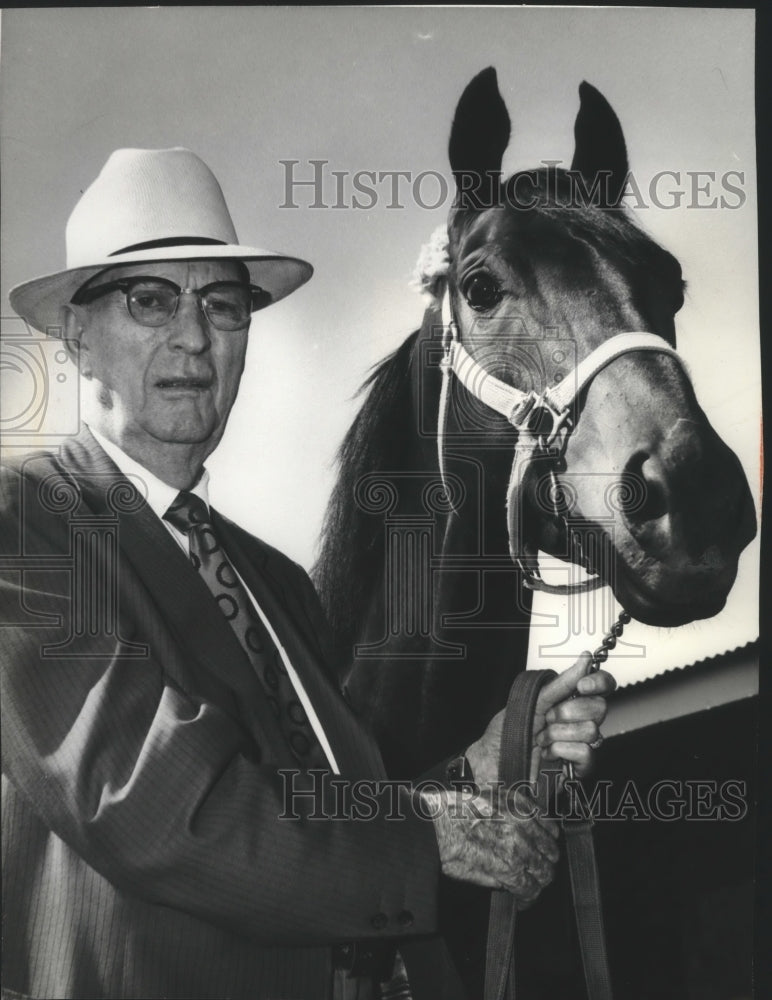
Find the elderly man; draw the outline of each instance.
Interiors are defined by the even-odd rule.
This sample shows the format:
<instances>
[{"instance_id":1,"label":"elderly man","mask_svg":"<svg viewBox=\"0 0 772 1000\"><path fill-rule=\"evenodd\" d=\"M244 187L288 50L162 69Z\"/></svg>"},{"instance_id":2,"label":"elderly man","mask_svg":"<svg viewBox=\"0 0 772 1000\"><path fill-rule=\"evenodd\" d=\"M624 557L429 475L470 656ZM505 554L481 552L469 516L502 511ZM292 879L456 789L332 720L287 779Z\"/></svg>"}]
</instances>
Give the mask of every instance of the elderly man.
<instances>
[{"instance_id":1,"label":"elderly man","mask_svg":"<svg viewBox=\"0 0 772 1000\"><path fill-rule=\"evenodd\" d=\"M405 965L414 997L430 1000L461 995L436 932L440 872L480 884L507 888L526 906L551 879L558 854L553 821L535 816L479 817L479 810L450 815L436 800L387 784L377 749L338 691L317 596L301 568L208 507L205 461L220 441L237 394L252 313L290 293L310 277L312 267L300 260L239 244L218 183L205 165L187 149L116 151L73 211L67 228L67 270L19 285L10 295L13 306L34 328L62 338L80 372L83 429L56 452L31 455L4 469L2 481L2 599L5 997L191 997L288 1000L375 996L398 969L403 991ZM568 757L585 768L613 682L606 673L587 678L584 658L543 693L535 720L542 755ZM467 752L478 781L495 780L500 717ZM341 795L368 778L375 807L360 821L340 821ZM441 805L453 804L459 793L448 790Z\"/></svg>"}]
</instances>

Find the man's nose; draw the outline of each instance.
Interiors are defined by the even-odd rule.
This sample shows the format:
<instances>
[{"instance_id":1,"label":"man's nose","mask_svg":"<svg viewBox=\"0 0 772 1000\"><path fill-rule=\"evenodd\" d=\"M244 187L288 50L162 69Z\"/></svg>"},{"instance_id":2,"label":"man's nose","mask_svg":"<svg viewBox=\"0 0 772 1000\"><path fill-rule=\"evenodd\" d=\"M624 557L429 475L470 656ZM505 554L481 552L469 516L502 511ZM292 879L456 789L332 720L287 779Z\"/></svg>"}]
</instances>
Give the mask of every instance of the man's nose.
<instances>
[{"instance_id":1,"label":"man's nose","mask_svg":"<svg viewBox=\"0 0 772 1000\"><path fill-rule=\"evenodd\" d=\"M199 296L194 293L187 293L183 292L180 296L176 312L174 316L168 325L169 331L168 342L170 347L176 348L193 353L199 353L207 349L211 343L211 332L209 323L203 310Z\"/></svg>"}]
</instances>

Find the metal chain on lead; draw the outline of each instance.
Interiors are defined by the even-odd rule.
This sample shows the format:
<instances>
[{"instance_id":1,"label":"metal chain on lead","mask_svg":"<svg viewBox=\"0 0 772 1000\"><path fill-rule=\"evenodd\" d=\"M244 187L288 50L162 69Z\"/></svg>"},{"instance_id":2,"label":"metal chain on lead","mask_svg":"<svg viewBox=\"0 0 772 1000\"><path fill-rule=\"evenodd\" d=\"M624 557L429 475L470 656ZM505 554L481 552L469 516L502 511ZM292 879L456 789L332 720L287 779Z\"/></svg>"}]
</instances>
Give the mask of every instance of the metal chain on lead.
<instances>
[{"instance_id":1,"label":"metal chain on lead","mask_svg":"<svg viewBox=\"0 0 772 1000\"><path fill-rule=\"evenodd\" d=\"M623 610L619 615L616 622L612 626L608 633L603 638L601 644L592 654L592 663L589 672L594 673L599 669L601 664L606 662L609 652L615 648L617 643L618 638L622 635L624 628L631 620L631 615L627 612Z\"/></svg>"},{"instance_id":2,"label":"metal chain on lead","mask_svg":"<svg viewBox=\"0 0 772 1000\"><path fill-rule=\"evenodd\" d=\"M631 615L622 609L617 619L603 638L599 647L593 652L589 673L597 672L602 664L608 659L609 652L614 649L626 626L631 620ZM575 780L575 774L574 763L570 761L565 761L563 768L565 780Z\"/></svg>"}]
</instances>

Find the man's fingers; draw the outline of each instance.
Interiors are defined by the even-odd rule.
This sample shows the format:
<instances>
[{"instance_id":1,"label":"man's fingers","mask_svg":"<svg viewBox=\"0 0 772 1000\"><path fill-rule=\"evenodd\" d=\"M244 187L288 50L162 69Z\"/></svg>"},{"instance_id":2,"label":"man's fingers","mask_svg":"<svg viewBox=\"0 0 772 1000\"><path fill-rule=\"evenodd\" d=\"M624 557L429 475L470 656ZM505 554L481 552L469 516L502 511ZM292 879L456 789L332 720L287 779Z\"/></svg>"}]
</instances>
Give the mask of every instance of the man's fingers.
<instances>
[{"instance_id":1,"label":"man's fingers","mask_svg":"<svg viewBox=\"0 0 772 1000\"><path fill-rule=\"evenodd\" d=\"M519 846L530 856L543 858L554 864L559 860L559 849L556 841L540 824L532 823L522 831L522 839Z\"/></svg>"},{"instance_id":2,"label":"man's fingers","mask_svg":"<svg viewBox=\"0 0 772 1000\"><path fill-rule=\"evenodd\" d=\"M608 671L600 670L597 672L581 677L577 683L577 692L581 695L607 695L612 693L616 689L617 685L616 679Z\"/></svg>"},{"instance_id":3,"label":"man's fingers","mask_svg":"<svg viewBox=\"0 0 772 1000\"><path fill-rule=\"evenodd\" d=\"M555 863L543 863L530 871L540 888L544 888L554 880L555 874Z\"/></svg>"},{"instance_id":4,"label":"man's fingers","mask_svg":"<svg viewBox=\"0 0 772 1000\"><path fill-rule=\"evenodd\" d=\"M592 655L585 650L579 657L573 666L569 668L548 684L544 686L539 696L537 710L545 712L553 706L571 697L575 692L580 679L586 676L592 661Z\"/></svg>"},{"instance_id":5,"label":"man's fingers","mask_svg":"<svg viewBox=\"0 0 772 1000\"><path fill-rule=\"evenodd\" d=\"M588 720L572 723L560 723L550 724L537 735L535 742L542 748L547 747L559 741L593 743L599 737L599 728L596 722Z\"/></svg>"},{"instance_id":6,"label":"man's fingers","mask_svg":"<svg viewBox=\"0 0 772 1000\"><path fill-rule=\"evenodd\" d=\"M503 814L488 818L477 816L472 821L441 811L436 814L435 825L443 872L451 877L487 886L504 888L511 892L519 902L526 904L536 899L543 888L553 880L560 854L557 842L557 822L538 816L527 818L528 812L520 807L528 805L533 810L535 804L526 796L522 796L523 801L514 800ZM479 803L484 814L487 801L480 798Z\"/></svg>"},{"instance_id":7,"label":"man's fingers","mask_svg":"<svg viewBox=\"0 0 772 1000\"><path fill-rule=\"evenodd\" d=\"M507 807L512 815L517 819L527 821L538 826L554 840L558 840L560 832L559 825L555 820L541 815L533 798L524 794L520 790L516 790L514 797L507 797Z\"/></svg>"},{"instance_id":8,"label":"man's fingers","mask_svg":"<svg viewBox=\"0 0 772 1000\"><path fill-rule=\"evenodd\" d=\"M551 883L554 878L556 861L547 858L532 849L526 841L520 841L513 845L512 862L509 873L503 876L503 880L508 883L509 888L521 898L534 897L547 885Z\"/></svg>"},{"instance_id":9,"label":"man's fingers","mask_svg":"<svg viewBox=\"0 0 772 1000\"><path fill-rule=\"evenodd\" d=\"M575 763L586 769L590 765L592 752L587 743L581 742L573 742L559 741L553 743L542 751L542 756L548 760L561 760L570 761Z\"/></svg>"},{"instance_id":10,"label":"man's fingers","mask_svg":"<svg viewBox=\"0 0 772 1000\"><path fill-rule=\"evenodd\" d=\"M559 848L557 843L558 831L557 821L539 817L518 823L514 831L515 850L522 850L527 858L529 853L536 852L553 863L557 862L559 855Z\"/></svg>"},{"instance_id":11,"label":"man's fingers","mask_svg":"<svg viewBox=\"0 0 772 1000\"><path fill-rule=\"evenodd\" d=\"M542 887L532 875L526 871L513 878L506 878L501 882L501 887L510 891L518 900L528 905L532 904L538 897L541 891Z\"/></svg>"},{"instance_id":12,"label":"man's fingers","mask_svg":"<svg viewBox=\"0 0 772 1000\"><path fill-rule=\"evenodd\" d=\"M608 705L604 698L597 696L581 696L563 702L555 706L548 711L545 718L548 724L561 723L577 723L585 721L590 721L600 724L606 716Z\"/></svg>"},{"instance_id":13,"label":"man's fingers","mask_svg":"<svg viewBox=\"0 0 772 1000\"><path fill-rule=\"evenodd\" d=\"M525 873L536 883L537 891L551 883L554 877L555 869L555 864L548 862L543 859L539 858L531 862Z\"/></svg>"}]
</instances>

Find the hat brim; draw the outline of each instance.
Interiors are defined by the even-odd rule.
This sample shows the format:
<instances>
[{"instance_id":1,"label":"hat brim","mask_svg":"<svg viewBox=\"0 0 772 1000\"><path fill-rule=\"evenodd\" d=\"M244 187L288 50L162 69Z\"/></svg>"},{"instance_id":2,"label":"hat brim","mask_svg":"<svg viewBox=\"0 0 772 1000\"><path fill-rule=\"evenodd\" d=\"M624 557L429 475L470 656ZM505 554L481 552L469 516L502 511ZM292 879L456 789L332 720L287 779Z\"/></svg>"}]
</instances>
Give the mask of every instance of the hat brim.
<instances>
[{"instance_id":1,"label":"hat brim","mask_svg":"<svg viewBox=\"0 0 772 1000\"><path fill-rule=\"evenodd\" d=\"M284 298L309 280L313 273L312 265L301 259L278 254L269 250L235 245L207 245L195 244L162 249L156 248L139 250L106 258L89 266L65 270L33 279L15 286L8 294L12 308L35 329L50 336L62 337L63 309L80 287L100 272L108 268L133 264L191 260L237 260L243 262L249 272L251 282L271 294L271 304Z\"/></svg>"}]
</instances>

